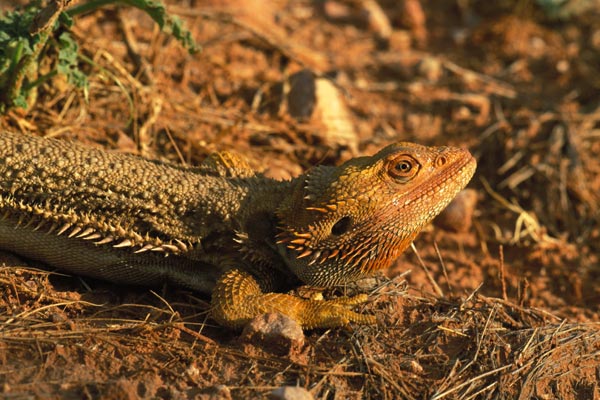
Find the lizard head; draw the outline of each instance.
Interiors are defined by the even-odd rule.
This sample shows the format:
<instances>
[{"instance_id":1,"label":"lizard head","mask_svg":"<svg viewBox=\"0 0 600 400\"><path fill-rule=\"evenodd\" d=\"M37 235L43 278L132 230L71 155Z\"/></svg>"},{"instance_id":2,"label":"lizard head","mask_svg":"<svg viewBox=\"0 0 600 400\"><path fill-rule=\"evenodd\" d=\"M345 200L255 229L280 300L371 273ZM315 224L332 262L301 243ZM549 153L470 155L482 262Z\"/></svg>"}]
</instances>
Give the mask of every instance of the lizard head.
<instances>
[{"instance_id":1,"label":"lizard head","mask_svg":"<svg viewBox=\"0 0 600 400\"><path fill-rule=\"evenodd\" d=\"M293 194L279 206L277 213L279 221L277 240L278 250L291 270L304 282L311 285L328 286L349 282L368 275L374 271L389 266L410 244L422 228L444 209L460 190L464 188L471 178L476 168L476 161L467 150L449 147L428 147L406 142L401 142L386 147L373 156L355 158L338 167L318 166L292 181Z\"/></svg>"}]
</instances>

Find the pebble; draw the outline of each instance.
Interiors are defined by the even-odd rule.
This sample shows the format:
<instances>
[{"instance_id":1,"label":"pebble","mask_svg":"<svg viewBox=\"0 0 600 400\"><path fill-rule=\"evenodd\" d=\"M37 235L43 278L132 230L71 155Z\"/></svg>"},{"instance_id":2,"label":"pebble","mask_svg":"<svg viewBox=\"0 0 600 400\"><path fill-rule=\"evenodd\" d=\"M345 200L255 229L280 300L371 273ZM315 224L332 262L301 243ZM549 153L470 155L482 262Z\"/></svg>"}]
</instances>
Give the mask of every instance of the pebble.
<instances>
[{"instance_id":1,"label":"pebble","mask_svg":"<svg viewBox=\"0 0 600 400\"><path fill-rule=\"evenodd\" d=\"M291 386L285 386L276 389L271 392L269 399L274 400L313 400L314 398L309 391L301 387Z\"/></svg>"},{"instance_id":2,"label":"pebble","mask_svg":"<svg viewBox=\"0 0 600 400\"><path fill-rule=\"evenodd\" d=\"M283 355L289 355L299 353L305 345L305 337L302 329L299 323L291 318L280 313L266 313L256 317L246 325L241 335L241 339L252 344L257 345L274 354Z\"/></svg>"},{"instance_id":3,"label":"pebble","mask_svg":"<svg viewBox=\"0 0 600 400\"><path fill-rule=\"evenodd\" d=\"M472 217L478 201L477 191L473 189L466 189L461 191L443 212L432 221L436 226L448 231L455 232L465 232L469 230L472 224Z\"/></svg>"}]
</instances>

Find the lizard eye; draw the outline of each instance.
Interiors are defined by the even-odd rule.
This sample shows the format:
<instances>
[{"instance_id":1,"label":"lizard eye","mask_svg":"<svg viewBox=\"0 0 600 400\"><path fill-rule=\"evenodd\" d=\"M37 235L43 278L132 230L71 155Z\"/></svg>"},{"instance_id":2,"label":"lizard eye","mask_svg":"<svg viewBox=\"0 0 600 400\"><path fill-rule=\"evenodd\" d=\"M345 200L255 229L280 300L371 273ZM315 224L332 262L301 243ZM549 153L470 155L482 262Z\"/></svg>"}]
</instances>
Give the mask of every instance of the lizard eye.
<instances>
[{"instance_id":1,"label":"lizard eye","mask_svg":"<svg viewBox=\"0 0 600 400\"><path fill-rule=\"evenodd\" d=\"M418 170L419 164L411 157L404 155L395 159L389 164L388 171L391 176L395 178L410 178L416 174Z\"/></svg>"},{"instance_id":2,"label":"lizard eye","mask_svg":"<svg viewBox=\"0 0 600 400\"><path fill-rule=\"evenodd\" d=\"M347 217L343 217L334 224L331 230L331 234L338 236L343 234L347 232L349 229L351 225L351 221L350 217L346 216Z\"/></svg>"}]
</instances>

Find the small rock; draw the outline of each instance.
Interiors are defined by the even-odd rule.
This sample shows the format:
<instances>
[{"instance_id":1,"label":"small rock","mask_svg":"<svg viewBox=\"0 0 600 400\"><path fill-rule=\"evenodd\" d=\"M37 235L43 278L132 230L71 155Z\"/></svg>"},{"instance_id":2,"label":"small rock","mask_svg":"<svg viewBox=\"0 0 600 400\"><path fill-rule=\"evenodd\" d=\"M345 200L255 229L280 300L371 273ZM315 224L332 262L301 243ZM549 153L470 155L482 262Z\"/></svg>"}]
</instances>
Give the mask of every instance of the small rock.
<instances>
[{"instance_id":1,"label":"small rock","mask_svg":"<svg viewBox=\"0 0 600 400\"><path fill-rule=\"evenodd\" d=\"M476 190L472 189L466 189L461 191L443 212L433 220L435 225L445 230L456 232L465 232L469 230L472 224L472 218L478 199Z\"/></svg>"},{"instance_id":2,"label":"small rock","mask_svg":"<svg viewBox=\"0 0 600 400\"><path fill-rule=\"evenodd\" d=\"M268 399L275 400L312 400L315 398L307 390L301 387L291 386L286 386L275 389L271 392Z\"/></svg>"},{"instance_id":3,"label":"small rock","mask_svg":"<svg viewBox=\"0 0 600 400\"><path fill-rule=\"evenodd\" d=\"M561 73L563 73L563 74L568 72L570 68L570 63L566 60L559 60L556 65L556 70Z\"/></svg>"},{"instance_id":4,"label":"small rock","mask_svg":"<svg viewBox=\"0 0 600 400\"><path fill-rule=\"evenodd\" d=\"M347 147L353 155L357 153L358 145L358 136L352 120L350 111L347 106L345 98L343 94L330 80L323 78L316 79L316 93L317 103L312 120L320 122L323 127L319 134L327 145L334 147L338 146Z\"/></svg>"},{"instance_id":5,"label":"small rock","mask_svg":"<svg viewBox=\"0 0 600 400\"><path fill-rule=\"evenodd\" d=\"M230 390L227 386L223 385L216 385L204 389L194 398L200 400L231 400L232 398Z\"/></svg>"},{"instance_id":6,"label":"small rock","mask_svg":"<svg viewBox=\"0 0 600 400\"><path fill-rule=\"evenodd\" d=\"M50 315L50 320L54 323L58 324L59 323L66 322L68 319L64 312L61 309L60 311L54 312L51 314Z\"/></svg>"},{"instance_id":7,"label":"small rock","mask_svg":"<svg viewBox=\"0 0 600 400\"><path fill-rule=\"evenodd\" d=\"M316 105L316 90L315 75L308 69L304 69L290 76L289 81L290 88L287 95L288 107L288 113L297 120L304 120L310 118Z\"/></svg>"},{"instance_id":8,"label":"small rock","mask_svg":"<svg viewBox=\"0 0 600 400\"><path fill-rule=\"evenodd\" d=\"M419 75L424 77L430 82L437 82L441 77L443 73L443 68L440 60L434 57L426 56L417 64L417 71Z\"/></svg>"},{"instance_id":9,"label":"small rock","mask_svg":"<svg viewBox=\"0 0 600 400\"><path fill-rule=\"evenodd\" d=\"M355 283L358 289L362 292L368 292L374 289L380 284L380 280L378 278L374 277L368 277L356 281Z\"/></svg>"},{"instance_id":10,"label":"small rock","mask_svg":"<svg viewBox=\"0 0 600 400\"><path fill-rule=\"evenodd\" d=\"M318 128L314 133L322 139L326 145L334 148L339 147L348 148L353 155L357 153L358 143L358 136L343 92L329 79L318 77L309 69L303 69L291 75L286 82L280 82L272 87L265 95L261 102L261 110L278 114L284 111L297 121L310 121Z\"/></svg>"},{"instance_id":11,"label":"small rock","mask_svg":"<svg viewBox=\"0 0 600 400\"><path fill-rule=\"evenodd\" d=\"M298 322L287 316L280 313L267 313L256 317L246 325L241 336L242 340L254 344L258 344L266 350L274 354L281 355L287 355L299 353L303 348L305 341L305 337L301 327Z\"/></svg>"},{"instance_id":12,"label":"small rock","mask_svg":"<svg viewBox=\"0 0 600 400\"><path fill-rule=\"evenodd\" d=\"M415 374L421 375L424 373L424 369L422 365L416 360L412 360L401 363L401 367Z\"/></svg>"},{"instance_id":13,"label":"small rock","mask_svg":"<svg viewBox=\"0 0 600 400\"><path fill-rule=\"evenodd\" d=\"M191 380L196 381L201 377L201 371L194 362L190 365L189 365L185 371L186 374Z\"/></svg>"},{"instance_id":14,"label":"small rock","mask_svg":"<svg viewBox=\"0 0 600 400\"><path fill-rule=\"evenodd\" d=\"M352 12L351 8L347 5L343 3L337 1L333 1L325 1L323 5L323 10L326 17L334 21L341 20L347 20L352 17Z\"/></svg>"}]
</instances>

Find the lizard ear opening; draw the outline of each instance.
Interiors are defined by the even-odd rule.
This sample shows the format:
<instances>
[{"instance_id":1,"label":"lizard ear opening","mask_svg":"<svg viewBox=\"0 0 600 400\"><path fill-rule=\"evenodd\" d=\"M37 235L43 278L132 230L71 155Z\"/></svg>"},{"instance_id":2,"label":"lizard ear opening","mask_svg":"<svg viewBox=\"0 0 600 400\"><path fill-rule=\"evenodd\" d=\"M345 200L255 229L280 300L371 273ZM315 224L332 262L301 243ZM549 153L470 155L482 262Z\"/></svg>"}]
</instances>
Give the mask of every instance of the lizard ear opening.
<instances>
[{"instance_id":1,"label":"lizard ear opening","mask_svg":"<svg viewBox=\"0 0 600 400\"><path fill-rule=\"evenodd\" d=\"M347 216L343 217L334 224L331 230L331 234L338 236L348 232L351 226L351 218Z\"/></svg>"}]
</instances>

